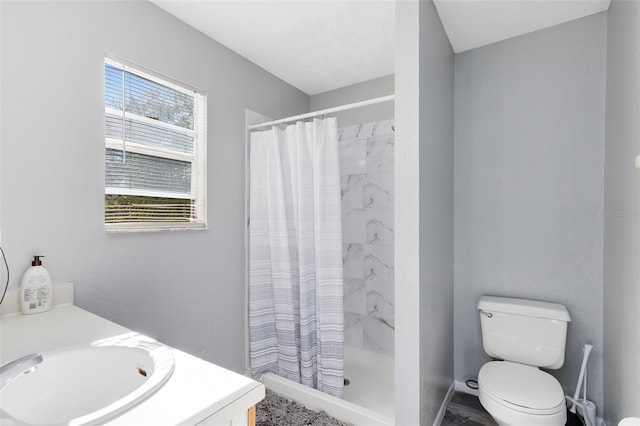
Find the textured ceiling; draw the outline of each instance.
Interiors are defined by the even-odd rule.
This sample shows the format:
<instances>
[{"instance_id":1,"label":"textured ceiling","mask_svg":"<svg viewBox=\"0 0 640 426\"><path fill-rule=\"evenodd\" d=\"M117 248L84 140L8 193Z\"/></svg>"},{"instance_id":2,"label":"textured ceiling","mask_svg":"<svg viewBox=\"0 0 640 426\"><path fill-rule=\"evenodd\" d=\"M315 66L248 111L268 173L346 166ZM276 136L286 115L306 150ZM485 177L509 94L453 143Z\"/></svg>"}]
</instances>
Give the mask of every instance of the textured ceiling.
<instances>
[{"instance_id":1,"label":"textured ceiling","mask_svg":"<svg viewBox=\"0 0 640 426\"><path fill-rule=\"evenodd\" d=\"M395 37L395 0L389 0L191 0L151 0L153 3L278 77L308 94L312 95L394 73ZM460 52L492 43L607 10L611 0L434 0L437 9L454 51Z\"/></svg>"},{"instance_id":2,"label":"textured ceiling","mask_svg":"<svg viewBox=\"0 0 640 426\"><path fill-rule=\"evenodd\" d=\"M453 48L456 53L475 48L559 24L607 10L611 0L433 0Z\"/></svg>"},{"instance_id":3,"label":"textured ceiling","mask_svg":"<svg viewBox=\"0 0 640 426\"><path fill-rule=\"evenodd\" d=\"M391 0L333 1L307 0L283 1L152 0L153 3L290 84L311 95L394 73L395 19L395 2Z\"/></svg>"}]
</instances>

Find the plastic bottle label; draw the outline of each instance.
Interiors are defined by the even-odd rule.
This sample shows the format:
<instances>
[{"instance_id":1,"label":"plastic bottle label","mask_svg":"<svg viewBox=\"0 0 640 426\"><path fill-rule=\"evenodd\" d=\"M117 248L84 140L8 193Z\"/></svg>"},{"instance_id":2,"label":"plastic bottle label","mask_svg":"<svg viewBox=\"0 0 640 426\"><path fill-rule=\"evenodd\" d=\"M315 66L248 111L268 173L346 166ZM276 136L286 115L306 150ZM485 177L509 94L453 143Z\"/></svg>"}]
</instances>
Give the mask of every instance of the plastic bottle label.
<instances>
[{"instance_id":1,"label":"plastic bottle label","mask_svg":"<svg viewBox=\"0 0 640 426\"><path fill-rule=\"evenodd\" d=\"M33 288L26 288L24 294L24 300L27 302L33 302L37 301L38 297L38 293L37 289Z\"/></svg>"},{"instance_id":2,"label":"plastic bottle label","mask_svg":"<svg viewBox=\"0 0 640 426\"><path fill-rule=\"evenodd\" d=\"M24 294L24 301L30 311L41 307L47 304L50 294L49 288L46 285L46 277L40 275L36 275L29 278L25 287Z\"/></svg>"},{"instance_id":3,"label":"plastic bottle label","mask_svg":"<svg viewBox=\"0 0 640 426\"><path fill-rule=\"evenodd\" d=\"M49 289L45 286L43 286L37 289L37 298L38 306L40 306L45 303L46 303L49 298Z\"/></svg>"}]
</instances>

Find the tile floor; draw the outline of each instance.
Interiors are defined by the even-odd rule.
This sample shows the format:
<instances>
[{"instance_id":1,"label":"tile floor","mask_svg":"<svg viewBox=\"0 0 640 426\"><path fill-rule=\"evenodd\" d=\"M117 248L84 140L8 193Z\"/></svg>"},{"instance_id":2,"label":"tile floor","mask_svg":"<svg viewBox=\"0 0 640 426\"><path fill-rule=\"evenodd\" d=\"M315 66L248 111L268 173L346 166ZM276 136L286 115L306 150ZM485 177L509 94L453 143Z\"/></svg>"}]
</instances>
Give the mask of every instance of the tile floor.
<instances>
[{"instance_id":1,"label":"tile floor","mask_svg":"<svg viewBox=\"0 0 640 426\"><path fill-rule=\"evenodd\" d=\"M461 425L474 426L498 426L495 422L482 406L476 396L459 392L455 392L451 400L447 406L445 416L440 426L457 426Z\"/></svg>"}]
</instances>

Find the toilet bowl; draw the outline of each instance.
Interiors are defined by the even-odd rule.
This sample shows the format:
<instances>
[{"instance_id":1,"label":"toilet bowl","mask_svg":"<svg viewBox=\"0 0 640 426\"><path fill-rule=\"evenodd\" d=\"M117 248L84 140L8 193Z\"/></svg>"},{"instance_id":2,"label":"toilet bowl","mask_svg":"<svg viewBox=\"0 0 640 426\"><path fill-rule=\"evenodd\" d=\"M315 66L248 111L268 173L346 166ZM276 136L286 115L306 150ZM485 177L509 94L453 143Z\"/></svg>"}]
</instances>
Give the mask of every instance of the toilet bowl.
<instances>
[{"instance_id":1,"label":"toilet bowl","mask_svg":"<svg viewBox=\"0 0 640 426\"><path fill-rule=\"evenodd\" d=\"M560 383L552 376L538 368L555 369L562 367L564 360L567 327L570 317L565 307L559 304L532 300L487 296L483 296L478 303L482 334L483 346L486 353L495 360L487 363L482 367L478 375L479 397L481 404L500 426L564 426L567 419L565 396Z\"/></svg>"},{"instance_id":2,"label":"toilet bowl","mask_svg":"<svg viewBox=\"0 0 640 426\"><path fill-rule=\"evenodd\" d=\"M566 409L564 393L560 384L553 376L534 367L522 364L506 361L493 361L486 364L481 368L478 378L480 402L496 421L501 426L525 425L530 426L557 426L566 424Z\"/></svg>"}]
</instances>

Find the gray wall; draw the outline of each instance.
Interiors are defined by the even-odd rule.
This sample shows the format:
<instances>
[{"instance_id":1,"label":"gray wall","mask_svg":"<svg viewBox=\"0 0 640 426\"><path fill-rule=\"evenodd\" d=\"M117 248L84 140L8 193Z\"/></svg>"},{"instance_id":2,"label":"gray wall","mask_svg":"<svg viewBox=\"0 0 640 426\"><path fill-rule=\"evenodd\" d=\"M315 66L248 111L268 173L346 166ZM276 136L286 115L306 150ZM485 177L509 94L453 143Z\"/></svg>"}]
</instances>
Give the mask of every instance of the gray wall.
<instances>
[{"instance_id":1,"label":"gray wall","mask_svg":"<svg viewBox=\"0 0 640 426\"><path fill-rule=\"evenodd\" d=\"M603 292L603 213L604 113L607 14L603 13L456 55L455 101L455 380L473 378L488 358L483 351L476 304L482 295L511 296L557 302L566 305L573 319L569 325L565 366L554 373L569 394L573 394L582 358L582 345L588 342L595 346L589 365L589 396L602 410Z\"/></svg>"},{"instance_id":2,"label":"gray wall","mask_svg":"<svg viewBox=\"0 0 640 426\"><path fill-rule=\"evenodd\" d=\"M244 163L245 107L279 118L307 111L310 98L148 2L2 2L1 32L2 172L2 243L10 262L13 286L18 283L33 253L46 254L45 264L55 279L75 281L77 305L230 369L242 372L244 359ZM103 223L104 174L103 103L103 59L107 51L202 89L208 92L208 231L106 235Z\"/></svg>"},{"instance_id":3,"label":"gray wall","mask_svg":"<svg viewBox=\"0 0 640 426\"><path fill-rule=\"evenodd\" d=\"M605 419L611 424L617 424L621 418L631 416L640 417L640 330L640 204L640 170L634 169L634 159L640 152L640 27L640 2L613 0L608 13L608 33L605 168L604 271L604 373Z\"/></svg>"},{"instance_id":4,"label":"gray wall","mask_svg":"<svg viewBox=\"0 0 640 426\"><path fill-rule=\"evenodd\" d=\"M394 94L394 75L386 76L315 95L310 96L310 110L315 111L384 96ZM339 127L342 127L383 120L394 118L394 102L390 101L382 103L341 112L335 114L338 120Z\"/></svg>"},{"instance_id":5,"label":"gray wall","mask_svg":"<svg viewBox=\"0 0 640 426\"><path fill-rule=\"evenodd\" d=\"M453 248L453 143L454 55L431 0L419 2L398 2L396 12L396 153L395 207L396 217L396 288L396 425L432 425L453 379Z\"/></svg>"},{"instance_id":6,"label":"gray wall","mask_svg":"<svg viewBox=\"0 0 640 426\"><path fill-rule=\"evenodd\" d=\"M431 425L452 382L454 369L453 359L454 289L454 54L432 1L422 3L420 14L421 31L420 36L420 113L420 286L420 354L422 425Z\"/></svg>"}]
</instances>

